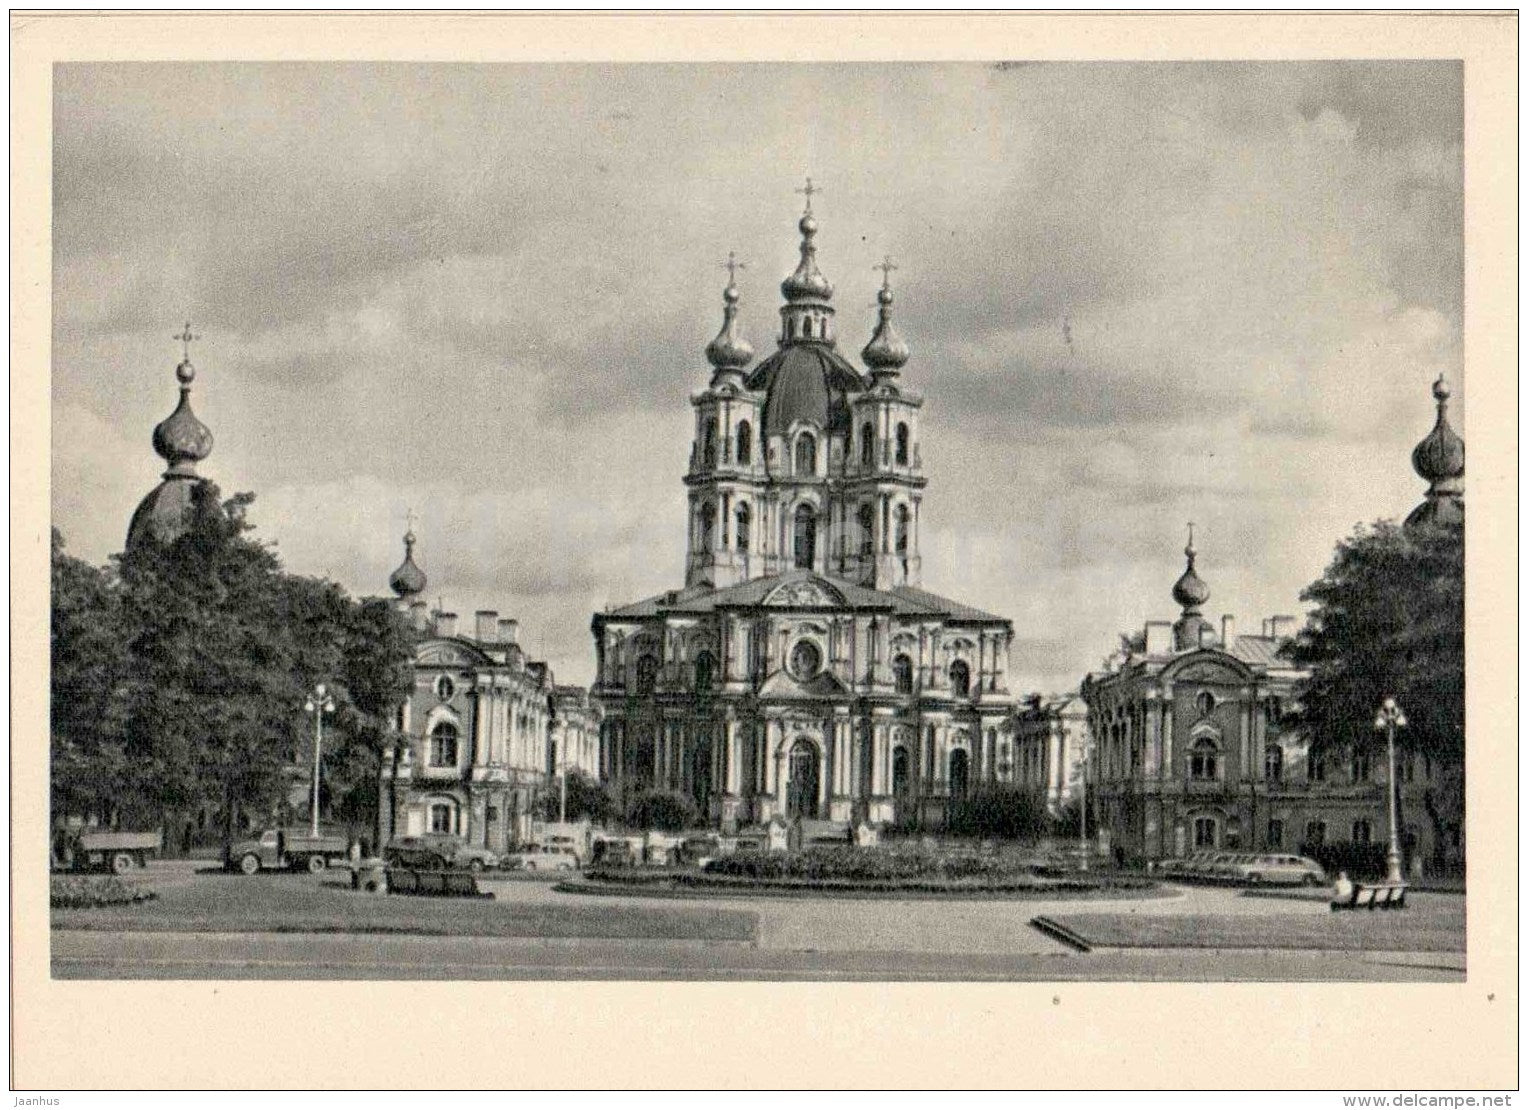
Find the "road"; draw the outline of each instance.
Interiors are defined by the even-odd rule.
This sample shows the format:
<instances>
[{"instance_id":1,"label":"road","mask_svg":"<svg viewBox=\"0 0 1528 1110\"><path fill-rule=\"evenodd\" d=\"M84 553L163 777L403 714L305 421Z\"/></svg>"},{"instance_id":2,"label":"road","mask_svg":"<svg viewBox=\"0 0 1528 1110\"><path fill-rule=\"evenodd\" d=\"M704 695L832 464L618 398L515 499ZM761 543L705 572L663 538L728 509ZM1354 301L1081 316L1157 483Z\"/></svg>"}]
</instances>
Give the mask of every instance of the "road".
<instances>
[{"instance_id":1,"label":"road","mask_svg":"<svg viewBox=\"0 0 1528 1110\"><path fill-rule=\"evenodd\" d=\"M1316 980L1463 981L1463 954L1216 950L1112 950L1008 953L783 950L740 943L652 941L532 940L518 938L278 934L123 933L59 931L52 934L54 978L247 979L663 980L1004 981L1132 980L1137 981Z\"/></svg>"}]
</instances>

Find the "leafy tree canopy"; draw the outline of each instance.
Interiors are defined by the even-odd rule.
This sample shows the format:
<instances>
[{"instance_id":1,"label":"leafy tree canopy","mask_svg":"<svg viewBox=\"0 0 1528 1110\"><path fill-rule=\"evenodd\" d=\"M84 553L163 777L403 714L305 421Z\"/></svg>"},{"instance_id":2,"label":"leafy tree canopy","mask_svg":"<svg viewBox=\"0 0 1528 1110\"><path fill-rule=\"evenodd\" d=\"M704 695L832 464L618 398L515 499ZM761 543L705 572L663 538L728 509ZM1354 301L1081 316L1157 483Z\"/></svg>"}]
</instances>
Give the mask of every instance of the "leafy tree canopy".
<instances>
[{"instance_id":1,"label":"leafy tree canopy","mask_svg":"<svg viewBox=\"0 0 1528 1110\"><path fill-rule=\"evenodd\" d=\"M1375 749L1384 739L1373 727L1376 709L1393 696L1405 712L1409 725L1397 733L1397 746L1450 766L1462 765L1464 749L1464 540L1462 527L1446 525L1403 527L1386 521L1361 529L1339 545L1326 572L1300 595L1315 606L1307 625L1284 651L1289 661L1309 671L1289 721L1307 737L1314 751L1342 752Z\"/></svg>"}]
</instances>

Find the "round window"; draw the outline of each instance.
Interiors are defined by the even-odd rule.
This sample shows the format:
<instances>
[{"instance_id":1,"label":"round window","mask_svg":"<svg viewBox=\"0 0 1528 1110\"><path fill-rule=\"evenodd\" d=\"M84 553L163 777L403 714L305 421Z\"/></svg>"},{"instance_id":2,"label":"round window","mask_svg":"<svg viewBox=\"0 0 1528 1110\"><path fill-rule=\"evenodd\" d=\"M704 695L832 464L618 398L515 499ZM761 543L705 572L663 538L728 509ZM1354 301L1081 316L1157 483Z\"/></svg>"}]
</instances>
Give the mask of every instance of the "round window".
<instances>
[{"instance_id":1,"label":"round window","mask_svg":"<svg viewBox=\"0 0 1528 1110\"><path fill-rule=\"evenodd\" d=\"M455 684L448 676L442 675L436 680L435 687L435 691L438 697L442 701L448 701L454 696L455 690Z\"/></svg>"},{"instance_id":2,"label":"round window","mask_svg":"<svg viewBox=\"0 0 1528 1110\"><path fill-rule=\"evenodd\" d=\"M799 640L793 648L790 657L790 671L799 681L806 681L816 676L821 668L821 653L816 644L809 640Z\"/></svg>"}]
</instances>

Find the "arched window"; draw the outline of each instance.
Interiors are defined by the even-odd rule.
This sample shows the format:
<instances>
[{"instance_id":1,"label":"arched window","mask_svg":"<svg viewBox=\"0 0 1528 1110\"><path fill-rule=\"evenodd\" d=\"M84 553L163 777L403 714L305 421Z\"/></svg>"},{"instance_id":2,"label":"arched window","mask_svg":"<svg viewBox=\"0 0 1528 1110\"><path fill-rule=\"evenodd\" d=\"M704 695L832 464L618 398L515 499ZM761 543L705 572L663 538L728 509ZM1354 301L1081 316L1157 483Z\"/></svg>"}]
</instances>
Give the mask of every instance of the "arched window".
<instances>
[{"instance_id":1,"label":"arched window","mask_svg":"<svg viewBox=\"0 0 1528 1110\"><path fill-rule=\"evenodd\" d=\"M910 435L907 423L898 422L895 431L895 452L896 464L900 466L907 466L909 459L909 443Z\"/></svg>"},{"instance_id":2,"label":"arched window","mask_svg":"<svg viewBox=\"0 0 1528 1110\"><path fill-rule=\"evenodd\" d=\"M872 554L874 549L874 511L872 506L868 501L860 505L858 511L858 523L860 531L860 552L862 556L868 556Z\"/></svg>"},{"instance_id":3,"label":"arched window","mask_svg":"<svg viewBox=\"0 0 1528 1110\"><path fill-rule=\"evenodd\" d=\"M1283 764L1283 749L1278 743L1269 743L1265 749L1264 771L1266 779L1271 782L1280 782L1282 778Z\"/></svg>"},{"instance_id":4,"label":"arched window","mask_svg":"<svg viewBox=\"0 0 1528 1110\"><path fill-rule=\"evenodd\" d=\"M1195 742L1190 752L1190 778L1197 781L1212 781L1218 778L1218 745L1211 737L1205 736Z\"/></svg>"},{"instance_id":5,"label":"arched window","mask_svg":"<svg viewBox=\"0 0 1528 1110\"><path fill-rule=\"evenodd\" d=\"M708 503L700 506L700 550L704 552L710 552L713 548L715 528L715 507Z\"/></svg>"},{"instance_id":6,"label":"arched window","mask_svg":"<svg viewBox=\"0 0 1528 1110\"><path fill-rule=\"evenodd\" d=\"M458 728L448 721L440 721L432 728L428 748L429 767L456 767L458 758Z\"/></svg>"},{"instance_id":7,"label":"arched window","mask_svg":"<svg viewBox=\"0 0 1528 1110\"><path fill-rule=\"evenodd\" d=\"M898 505L895 516L895 549L898 555L905 557L908 551L910 522L910 511L906 505Z\"/></svg>"},{"instance_id":8,"label":"arched window","mask_svg":"<svg viewBox=\"0 0 1528 1110\"><path fill-rule=\"evenodd\" d=\"M799 476L810 476L816 474L816 439L811 433L803 433L797 439L795 451L795 473Z\"/></svg>"},{"instance_id":9,"label":"arched window","mask_svg":"<svg viewBox=\"0 0 1528 1110\"><path fill-rule=\"evenodd\" d=\"M811 505L803 503L796 508L794 518L794 565L799 568L812 569L815 563L817 520L815 509Z\"/></svg>"},{"instance_id":10,"label":"arched window","mask_svg":"<svg viewBox=\"0 0 1528 1110\"><path fill-rule=\"evenodd\" d=\"M913 668L910 658L904 654L899 654L892 660L892 668L896 692L900 694L911 694L913 686Z\"/></svg>"},{"instance_id":11,"label":"arched window","mask_svg":"<svg viewBox=\"0 0 1528 1110\"><path fill-rule=\"evenodd\" d=\"M715 670L715 658L709 651L702 651L697 654L694 663L694 685L697 692L703 693L710 692L712 688Z\"/></svg>"},{"instance_id":12,"label":"arched window","mask_svg":"<svg viewBox=\"0 0 1528 1110\"><path fill-rule=\"evenodd\" d=\"M441 834L449 834L456 831L454 826L455 806L448 802L432 802L428 809L430 832Z\"/></svg>"},{"instance_id":13,"label":"arched window","mask_svg":"<svg viewBox=\"0 0 1528 1110\"><path fill-rule=\"evenodd\" d=\"M636 691L639 696L645 696L653 693L656 683L658 664L655 657L645 653L637 660L636 669Z\"/></svg>"},{"instance_id":14,"label":"arched window","mask_svg":"<svg viewBox=\"0 0 1528 1110\"><path fill-rule=\"evenodd\" d=\"M736 459L741 464L751 464L752 433L750 424L747 420L743 420L738 423L736 438Z\"/></svg>"},{"instance_id":15,"label":"arched window","mask_svg":"<svg viewBox=\"0 0 1528 1110\"><path fill-rule=\"evenodd\" d=\"M1217 841L1218 823L1214 817L1208 816L1194 817L1193 825L1194 845L1195 849L1209 849L1217 847Z\"/></svg>"},{"instance_id":16,"label":"arched window","mask_svg":"<svg viewBox=\"0 0 1528 1110\"><path fill-rule=\"evenodd\" d=\"M1195 702L1196 708L1200 716L1207 716L1212 712L1215 707L1216 703L1214 696L1208 691L1201 691L1196 697Z\"/></svg>"},{"instance_id":17,"label":"arched window","mask_svg":"<svg viewBox=\"0 0 1528 1110\"><path fill-rule=\"evenodd\" d=\"M957 659L950 665L949 674L952 692L956 698L967 698L970 694L970 681L971 677L969 665L963 660Z\"/></svg>"},{"instance_id":18,"label":"arched window","mask_svg":"<svg viewBox=\"0 0 1528 1110\"><path fill-rule=\"evenodd\" d=\"M958 799L964 799L968 793L970 759L969 754L965 749L957 748L949 754L949 783L951 797Z\"/></svg>"},{"instance_id":19,"label":"arched window","mask_svg":"<svg viewBox=\"0 0 1528 1110\"><path fill-rule=\"evenodd\" d=\"M702 452L705 467L714 467L716 463L716 449L717 427L716 419L712 418L707 420L704 426Z\"/></svg>"},{"instance_id":20,"label":"arched window","mask_svg":"<svg viewBox=\"0 0 1528 1110\"><path fill-rule=\"evenodd\" d=\"M873 466L874 460L874 428L872 423L867 422L862 425L860 447L860 462L862 467L868 468Z\"/></svg>"},{"instance_id":21,"label":"arched window","mask_svg":"<svg viewBox=\"0 0 1528 1110\"><path fill-rule=\"evenodd\" d=\"M1357 752L1352 755L1351 768L1351 780L1355 783L1367 782L1370 778L1371 768L1368 752Z\"/></svg>"},{"instance_id":22,"label":"arched window","mask_svg":"<svg viewBox=\"0 0 1528 1110\"><path fill-rule=\"evenodd\" d=\"M751 508L745 501L737 506L735 512L735 544L738 551L745 554L750 550L751 532Z\"/></svg>"}]
</instances>

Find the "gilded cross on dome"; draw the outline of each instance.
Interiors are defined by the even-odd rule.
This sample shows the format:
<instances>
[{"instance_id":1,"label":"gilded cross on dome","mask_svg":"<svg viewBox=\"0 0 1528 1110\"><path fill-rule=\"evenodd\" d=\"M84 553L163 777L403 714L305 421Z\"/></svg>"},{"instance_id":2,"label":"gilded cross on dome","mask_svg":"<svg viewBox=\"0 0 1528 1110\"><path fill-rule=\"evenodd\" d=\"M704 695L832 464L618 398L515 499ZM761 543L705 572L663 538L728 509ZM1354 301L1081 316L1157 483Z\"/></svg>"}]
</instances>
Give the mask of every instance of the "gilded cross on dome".
<instances>
[{"instance_id":1,"label":"gilded cross on dome","mask_svg":"<svg viewBox=\"0 0 1528 1110\"><path fill-rule=\"evenodd\" d=\"M728 258L722 265L729 272L729 284L735 284L735 277L736 271L746 269L748 265L746 262L737 260L733 251L729 251Z\"/></svg>"},{"instance_id":2,"label":"gilded cross on dome","mask_svg":"<svg viewBox=\"0 0 1528 1110\"><path fill-rule=\"evenodd\" d=\"M813 195L821 191L820 187L814 186L811 177L807 176L805 187L796 189L795 192L804 195L806 199L805 212L810 214L812 209L811 204Z\"/></svg>"},{"instance_id":3,"label":"gilded cross on dome","mask_svg":"<svg viewBox=\"0 0 1528 1110\"><path fill-rule=\"evenodd\" d=\"M871 268L883 272L883 284L889 288L889 276L892 271L899 269L891 260L888 254L881 263L875 265Z\"/></svg>"},{"instance_id":4,"label":"gilded cross on dome","mask_svg":"<svg viewBox=\"0 0 1528 1110\"><path fill-rule=\"evenodd\" d=\"M183 345L183 360L189 362L189 346L190 342L198 340L203 336L192 333L190 323L186 322L182 333L172 336L176 340L181 341Z\"/></svg>"}]
</instances>

